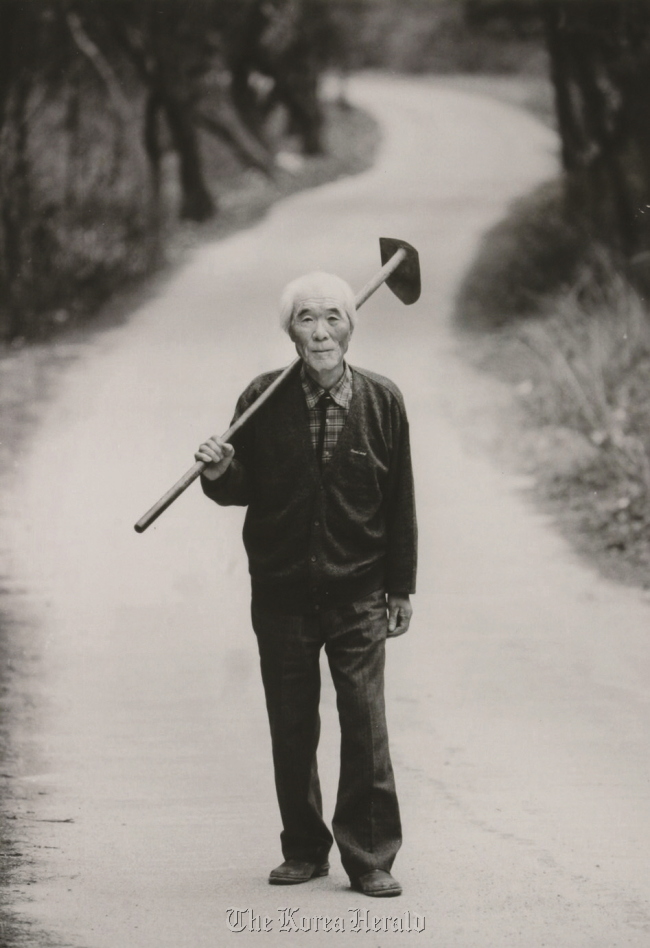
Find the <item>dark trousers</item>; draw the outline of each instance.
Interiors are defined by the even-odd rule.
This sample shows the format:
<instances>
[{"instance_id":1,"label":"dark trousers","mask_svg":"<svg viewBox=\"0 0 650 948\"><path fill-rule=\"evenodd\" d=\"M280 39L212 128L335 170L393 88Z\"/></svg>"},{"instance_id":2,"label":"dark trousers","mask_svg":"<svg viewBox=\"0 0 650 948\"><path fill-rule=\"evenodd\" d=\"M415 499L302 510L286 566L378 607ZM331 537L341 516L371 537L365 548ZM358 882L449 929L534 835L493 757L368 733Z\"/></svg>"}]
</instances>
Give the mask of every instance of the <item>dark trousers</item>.
<instances>
[{"instance_id":1,"label":"dark trousers","mask_svg":"<svg viewBox=\"0 0 650 948\"><path fill-rule=\"evenodd\" d=\"M322 817L322 804L316 757L320 731L319 703L320 693L319 649L324 646L336 691L341 734L340 778L332 827L345 871L353 878L373 869L390 870L401 843L401 824L389 751L384 702L384 671L387 624L384 592L378 592L360 601L308 615L279 615L252 605L253 626L257 637L271 733L276 786L283 827L281 837L283 857L318 862L326 860L333 838Z\"/></svg>"}]
</instances>

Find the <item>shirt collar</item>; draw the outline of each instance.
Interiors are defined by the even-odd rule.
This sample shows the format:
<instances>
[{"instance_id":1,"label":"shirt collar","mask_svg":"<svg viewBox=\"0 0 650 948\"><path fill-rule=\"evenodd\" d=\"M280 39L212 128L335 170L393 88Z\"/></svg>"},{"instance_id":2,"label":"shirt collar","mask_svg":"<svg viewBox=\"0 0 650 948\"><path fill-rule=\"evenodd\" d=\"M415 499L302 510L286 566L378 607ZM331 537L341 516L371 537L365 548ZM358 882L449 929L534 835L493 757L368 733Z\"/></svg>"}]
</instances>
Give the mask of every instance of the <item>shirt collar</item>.
<instances>
[{"instance_id":1,"label":"shirt collar","mask_svg":"<svg viewBox=\"0 0 650 948\"><path fill-rule=\"evenodd\" d=\"M343 374L337 383L329 390L329 394L335 403L341 408L348 410L351 402L353 386L352 381L352 372L346 362ZM306 370L303 362L300 375L301 381L307 404L310 409L315 408L320 398L326 390L317 383Z\"/></svg>"}]
</instances>

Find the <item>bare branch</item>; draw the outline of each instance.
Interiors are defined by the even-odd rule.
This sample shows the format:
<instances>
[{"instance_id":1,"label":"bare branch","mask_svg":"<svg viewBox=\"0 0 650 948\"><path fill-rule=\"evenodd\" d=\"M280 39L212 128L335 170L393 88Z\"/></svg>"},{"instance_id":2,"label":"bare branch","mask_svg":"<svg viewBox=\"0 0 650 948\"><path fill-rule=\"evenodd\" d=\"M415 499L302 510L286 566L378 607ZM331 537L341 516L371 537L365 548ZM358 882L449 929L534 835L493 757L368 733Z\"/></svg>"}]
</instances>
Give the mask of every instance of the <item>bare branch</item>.
<instances>
[{"instance_id":1,"label":"bare branch","mask_svg":"<svg viewBox=\"0 0 650 948\"><path fill-rule=\"evenodd\" d=\"M103 82L107 90L112 108L116 116L122 124L127 125L133 117L131 107L120 86L119 82L107 60L85 30L78 15L69 10L66 14L66 20L72 37L78 49L89 61Z\"/></svg>"}]
</instances>

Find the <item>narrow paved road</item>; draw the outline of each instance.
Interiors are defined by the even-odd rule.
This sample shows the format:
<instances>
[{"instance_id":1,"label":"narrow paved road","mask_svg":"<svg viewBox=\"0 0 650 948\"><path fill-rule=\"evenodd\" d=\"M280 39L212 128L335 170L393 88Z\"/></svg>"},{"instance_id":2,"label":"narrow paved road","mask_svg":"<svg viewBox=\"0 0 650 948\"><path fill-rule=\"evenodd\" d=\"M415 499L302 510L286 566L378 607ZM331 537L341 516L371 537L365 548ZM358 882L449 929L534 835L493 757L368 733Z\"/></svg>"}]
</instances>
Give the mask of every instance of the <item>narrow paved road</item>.
<instances>
[{"instance_id":1,"label":"narrow paved road","mask_svg":"<svg viewBox=\"0 0 650 948\"><path fill-rule=\"evenodd\" d=\"M501 215L508 201L555 171L555 137L527 115L493 101L420 81L363 78L352 85L353 98L373 111L386 131L382 154L373 171L288 200L252 230L201 248L124 327L103 334L69 370L44 420L11 503L10 534L16 575L29 592L31 677L24 686L16 765L17 829L30 864L12 889L17 910L61 945L88 948L203 948L241 944L427 945L442 948L646 948L650 941L649 668L650 607L641 594L608 585L580 564L517 492L517 483L467 448L452 417L481 384L456 358L448 324L453 291L483 229ZM242 511L216 509L194 488L144 536L136 536L131 524L189 464L199 439L226 427L236 395L255 373L290 361L291 348L274 323L275 299L286 280L309 268L339 271L357 288L376 270L379 234L400 236L420 247L425 286L420 303L404 309L384 287L363 310L350 359L391 376L403 389L412 420L421 527L421 576L412 631L389 648L389 713L406 841L395 868L406 894L388 905L350 892L337 860L330 878L293 890L268 887L265 875L279 858L269 744L254 642L249 627L247 574L240 538ZM425 932L367 934L351 931L352 908L382 917L409 912L425 919ZM280 905L345 920L346 932L284 935L277 920ZM326 807L332 810L338 754L334 703L330 687L325 690L322 759ZM225 921L229 906L270 916L272 933L230 932Z\"/></svg>"}]
</instances>

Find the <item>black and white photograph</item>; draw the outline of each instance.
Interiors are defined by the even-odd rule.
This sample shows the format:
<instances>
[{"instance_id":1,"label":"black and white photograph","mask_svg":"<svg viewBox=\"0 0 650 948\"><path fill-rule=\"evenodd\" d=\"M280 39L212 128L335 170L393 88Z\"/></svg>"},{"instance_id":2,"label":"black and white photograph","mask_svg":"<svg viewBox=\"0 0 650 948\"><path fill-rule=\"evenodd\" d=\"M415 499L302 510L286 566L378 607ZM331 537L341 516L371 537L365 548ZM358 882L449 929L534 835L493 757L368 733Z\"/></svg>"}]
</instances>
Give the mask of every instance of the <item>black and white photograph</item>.
<instances>
[{"instance_id":1,"label":"black and white photograph","mask_svg":"<svg viewBox=\"0 0 650 948\"><path fill-rule=\"evenodd\" d=\"M230 948L241 945L397 948L649 948L650 937L650 0L0 0L0 948Z\"/></svg>"}]
</instances>

